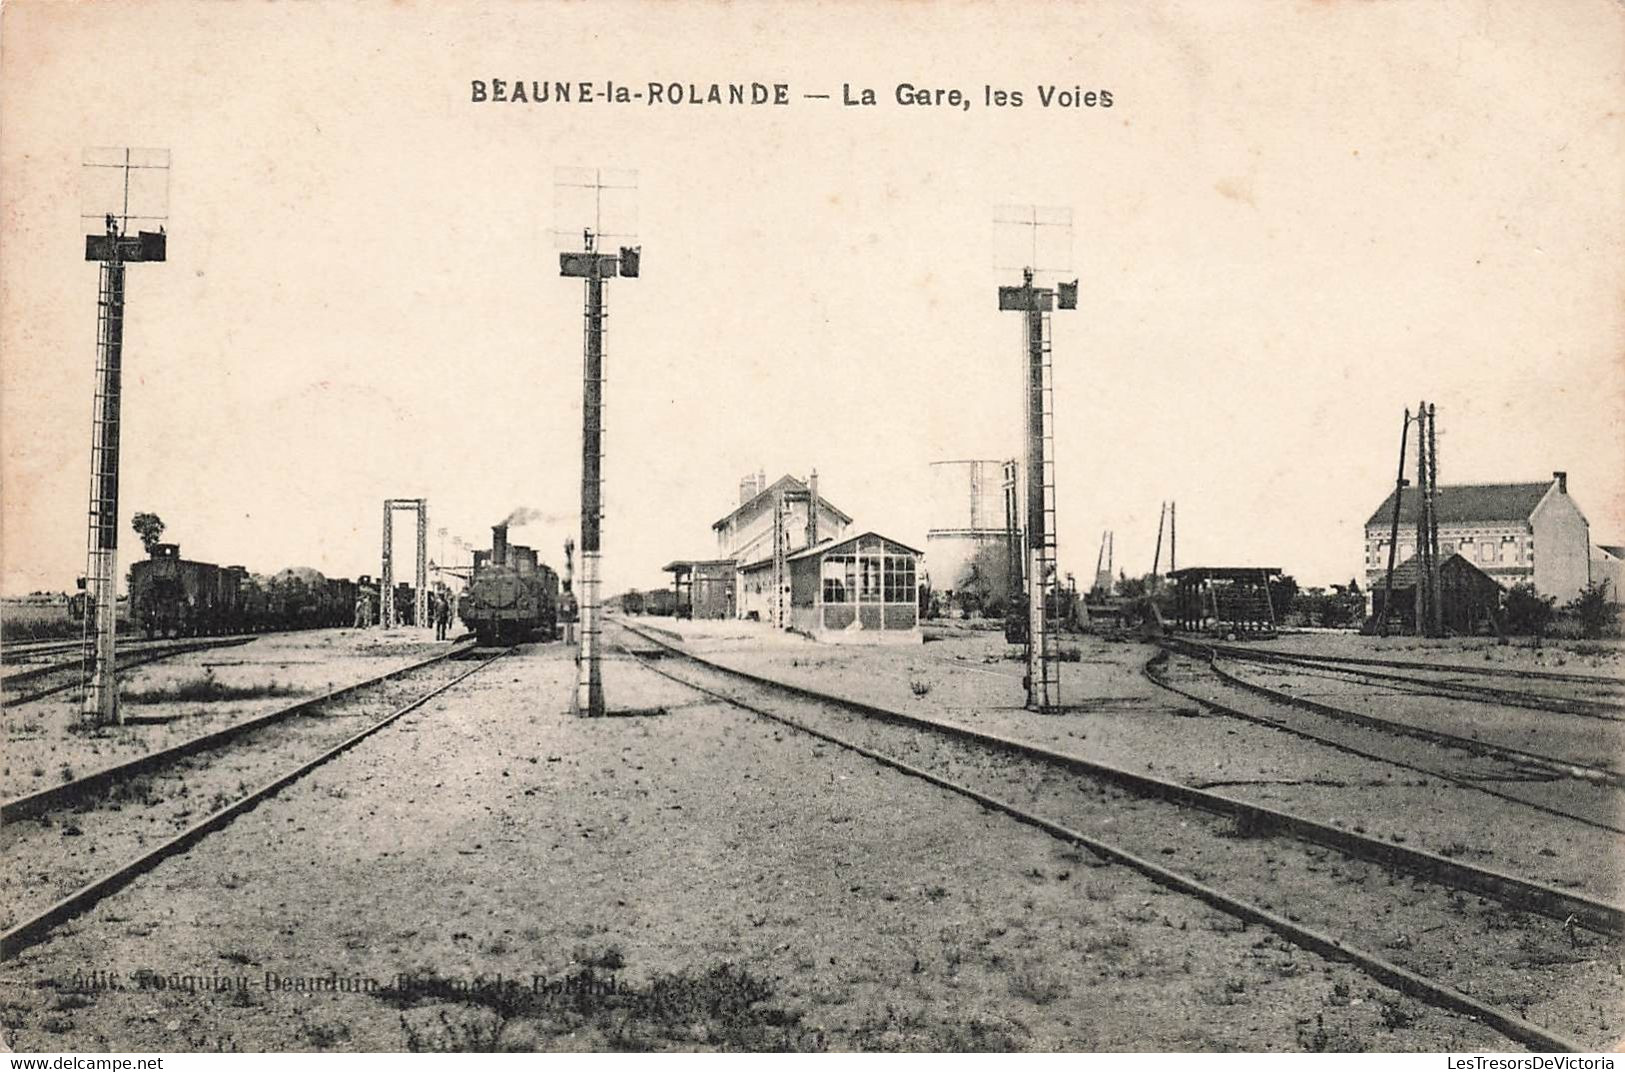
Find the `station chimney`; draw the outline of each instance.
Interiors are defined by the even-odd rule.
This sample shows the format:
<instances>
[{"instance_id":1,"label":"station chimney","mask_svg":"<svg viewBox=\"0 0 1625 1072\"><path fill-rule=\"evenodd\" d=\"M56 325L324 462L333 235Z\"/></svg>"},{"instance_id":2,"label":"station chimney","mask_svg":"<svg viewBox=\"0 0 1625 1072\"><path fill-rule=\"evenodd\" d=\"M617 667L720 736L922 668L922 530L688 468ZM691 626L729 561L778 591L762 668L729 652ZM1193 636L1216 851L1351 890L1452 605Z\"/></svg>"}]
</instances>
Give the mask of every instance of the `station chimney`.
<instances>
[{"instance_id":1,"label":"station chimney","mask_svg":"<svg viewBox=\"0 0 1625 1072\"><path fill-rule=\"evenodd\" d=\"M818 543L818 536L819 523L818 519L819 507L818 476L816 469L810 472L808 483L808 515L806 525L806 545L811 548Z\"/></svg>"}]
</instances>

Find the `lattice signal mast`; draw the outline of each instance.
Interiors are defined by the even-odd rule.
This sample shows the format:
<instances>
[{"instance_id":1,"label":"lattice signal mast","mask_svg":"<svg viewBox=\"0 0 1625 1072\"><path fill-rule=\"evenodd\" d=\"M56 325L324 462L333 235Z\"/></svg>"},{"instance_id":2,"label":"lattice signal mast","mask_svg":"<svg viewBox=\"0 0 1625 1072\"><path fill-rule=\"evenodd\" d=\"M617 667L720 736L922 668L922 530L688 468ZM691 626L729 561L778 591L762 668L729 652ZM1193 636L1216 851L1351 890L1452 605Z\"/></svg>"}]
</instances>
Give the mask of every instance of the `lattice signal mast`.
<instances>
[{"instance_id":1,"label":"lattice signal mast","mask_svg":"<svg viewBox=\"0 0 1625 1072\"><path fill-rule=\"evenodd\" d=\"M1070 272L1071 209L1012 206L998 209L995 215L995 267L1003 272L1020 271L1021 286L999 286L999 309L1023 312L1022 340L1026 364L1024 379L1026 463L1025 528L1027 561L1027 708L1045 713L1061 710L1056 632L1058 625L1055 494L1054 411L1051 316L1054 309L1072 310L1077 308L1078 283L1059 281L1059 274Z\"/></svg>"},{"instance_id":2,"label":"lattice signal mast","mask_svg":"<svg viewBox=\"0 0 1625 1072\"><path fill-rule=\"evenodd\" d=\"M100 263L96 373L92 428L91 475L87 528L86 601L82 639L83 719L96 724L122 722L116 680L117 551L125 264L165 261L169 155L167 150L87 149L82 160L82 223L97 230L86 235L85 259Z\"/></svg>"},{"instance_id":3,"label":"lattice signal mast","mask_svg":"<svg viewBox=\"0 0 1625 1072\"><path fill-rule=\"evenodd\" d=\"M640 275L640 246L622 243L635 242L636 172L567 168L555 173L555 238L572 245L560 254L561 275L585 280L580 568L576 584L580 640L575 710L580 716L598 716L604 713L601 661L601 530L604 513L602 484L605 293L605 282L615 277L636 278ZM618 253L601 252L605 247L618 248Z\"/></svg>"}]
</instances>

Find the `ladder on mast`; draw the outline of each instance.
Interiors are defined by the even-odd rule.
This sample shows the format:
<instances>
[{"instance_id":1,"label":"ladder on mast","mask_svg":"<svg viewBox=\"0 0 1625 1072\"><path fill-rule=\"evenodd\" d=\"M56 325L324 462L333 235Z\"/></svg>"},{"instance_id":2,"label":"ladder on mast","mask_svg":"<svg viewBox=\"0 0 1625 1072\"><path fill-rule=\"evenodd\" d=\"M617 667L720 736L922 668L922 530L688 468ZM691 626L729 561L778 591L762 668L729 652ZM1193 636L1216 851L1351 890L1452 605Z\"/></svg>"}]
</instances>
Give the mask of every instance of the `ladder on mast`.
<instances>
[{"instance_id":1,"label":"ladder on mast","mask_svg":"<svg viewBox=\"0 0 1625 1072\"><path fill-rule=\"evenodd\" d=\"M1033 613L1042 615L1043 625L1037 638L1029 637L1029 644L1038 643L1037 658L1028 662L1039 671L1035 683L1039 710L1053 710L1061 707L1057 634L1058 627L1056 510L1052 320L1049 310L1040 311L1041 420L1043 516L1041 545L1037 548L1032 590L1039 606Z\"/></svg>"}]
</instances>

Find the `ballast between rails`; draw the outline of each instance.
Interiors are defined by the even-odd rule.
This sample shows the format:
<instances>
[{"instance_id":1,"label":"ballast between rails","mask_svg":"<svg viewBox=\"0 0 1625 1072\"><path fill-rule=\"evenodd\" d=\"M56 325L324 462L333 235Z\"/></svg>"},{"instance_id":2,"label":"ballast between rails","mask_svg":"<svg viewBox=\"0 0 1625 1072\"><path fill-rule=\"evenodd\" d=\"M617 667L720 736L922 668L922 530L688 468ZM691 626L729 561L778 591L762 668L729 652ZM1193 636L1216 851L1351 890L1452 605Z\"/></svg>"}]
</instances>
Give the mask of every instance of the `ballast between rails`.
<instances>
[{"instance_id":1,"label":"ballast between rails","mask_svg":"<svg viewBox=\"0 0 1625 1072\"><path fill-rule=\"evenodd\" d=\"M1282 652L1261 651L1199 643L1179 638L1165 638L1163 643L1209 648L1226 657L1245 661L1282 665L1339 674L1423 690L1438 696L1609 721L1625 721L1625 703L1560 696L1458 681L1438 680L1368 668L1382 663L1372 660L1357 660ZM1449 666L1410 666L1415 672L1472 674L1478 668ZM1620 684L1609 680L1589 677L1581 683L1570 679L1567 683L1599 686Z\"/></svg>"},{"instance_id":2,"label":"ballast between rails","mask_svg":"<svg viewBox=\"0 0 1625 1072\"><path fill-rule=\"evenodd\" d=\"M141 756L96 770L71 781L5 800L0 806L0 822L10 822L71 805L121 782L191 755L217 748L239 737L362 689L371 687L465 653L470 649L463 645L464 637L448 651L327 692Z\"/></svg>"},{"instance_id":3,"label":"ballast between rails","mask_svg":"<svg viewBox=\"0 0 1625 1072\"><path fill-rule=\"evenodd\" d=\"M251 641L255 637L246 636L193 642L159 648L144 648L129 652L130 660L121 663L120 670L160 658L214 648L240 646ZM0 676L0 686L8 686L80 668L82 664L80 659L76 658L37 666L31 666Z\"/></svg>"},{"instance_id":4,"label":"ballast between rails","mask_svg":"<svg viewBox=\"0 0 1625 1072\"><path fill-rule=\"evenodd\" d=\"M1578 763L1560 758L1381 718L1279 691L1236 676L1218 665L1217 657L1231 657L1228 651L1209 645L1200 645L1173 638L1165 638L1158 642L1164 649L1204 660L1212 672L1226 684L1268 699L1333 719L1393 734L1407 736L1488 756L1501 756L1541 766L1569 777L1625 789L1625 776L1615 771Z\"/></svg>"},{"instance_id":5,"label":"ballast between rails","mask_svg":"<svg viewBox=\"0 0 1625 1072\"><path fill-rule=\"evenodd\" d=\"M53 928L80 914L123 887L164 860L180 853L310 772L332 760L384 728L498 660L512 649L505 649L485 659L458 676L415 699L311 759L257 787L242 798L206 816L182 832L85 885L39 913L0 934L0 960L8 960L44 939ZM453 653L445 653L419 666L449 658ZM411 668L403 668L384 677L395 677ZM351 691L359 685L338 692Z\"/></svg>"},{"instance_id":6,"label":"ballast between rails","mask_svg":"<svg viewBox=\"0 0 1625 1072\"><path fill-rule=\"evenodd\" d=\"M628 650L628 654L649 670L696 691L866 757L902 773L946 789L1035 828L1139 872L1165 888L1191 895L1229 915L1268 927L1296 945L1332 959L1350 963L1370 977L1436 1007L1452 1010L1476 1019L1516 1041L1546 1052L1584 1052L1590 1048L1574 1040L1541 1028L1452 987L1426 977L1340 939L1121 848L1062 825L1012 803L890 756L674 675ZM676 648L636 628L622 623L630 632L696 664L771 689L897 721L931 724L934 729L950 727L737 671ZM993 736L970 731L963 735L987 743L1008 743Z\"/></svg>"},{"instance_id":7,"label":"ballast between rails","mask_svg":"<svg viewBox=\"0 0 1625 1072\"><path fill-rule=\"evenodd\" d=\"M879 719L938 732L1040 760L1150 796L1239 820L1255 830L1285 834L1457 889L1500 901L1561 922L1571 919L1576 925L1607 936L1625 936L1625 907L1593 899L1491 869L1475 866L1422 850L1381 841L1300 816L1201 789L1043 748L1034 744L836 696L733 668L705 658L622 621L621 626L660 648L718 672L805 699L841 707Z\"/></svg>"}]
</instances>

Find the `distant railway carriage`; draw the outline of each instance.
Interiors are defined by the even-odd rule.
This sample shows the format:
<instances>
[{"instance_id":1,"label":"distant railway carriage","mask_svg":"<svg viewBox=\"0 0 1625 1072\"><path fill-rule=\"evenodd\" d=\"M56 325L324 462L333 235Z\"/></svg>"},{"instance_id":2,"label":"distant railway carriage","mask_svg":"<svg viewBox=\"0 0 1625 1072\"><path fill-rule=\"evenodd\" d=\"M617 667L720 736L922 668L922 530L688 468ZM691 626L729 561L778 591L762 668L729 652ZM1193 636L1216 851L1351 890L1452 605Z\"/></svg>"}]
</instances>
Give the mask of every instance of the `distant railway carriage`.
<instances>
[{"instance_id":1,"label":"distant railway carriage","mask_svg":"<svg viewBox=\"0 0 1625 1072\"><path fill-rule=\"evenodd\" d=\"M148 636L179 636L202 635L228 631L240 617L240 572L211 564L180 559L178 544L159 543L153 546L148 559L134 563L130 571L129 592L131 620Z\"/></svg>"},{"instance_id":2,"label":"distant railway carriage","mask_svg":"<svg viewBox=\"0 0 1625 1072\"><path fill-rule=\"evenodd\" d=\"M221 566L182 559L176 544L155 544L146 559L133 563L129 577L130 621L148 636L195 636L353 625L356 584L346 579L330 579L310 568L286 569L273 576L251 575L242 566Z\"/></svg>"},{"instance_id":3,"label":"distant railway carriage","mask_svg":"<svg viewBox=\"0 0 1625 1072\"><path fill-rule=\"evenodd\" d=\"M464 623L478 635L481 644L513 643L537 632L545 640L553 639L558 621L559 599L559 579L552 569L538 562L535 551L528 547L508 544L506 524L493 527L493 543L490 551L476 551L474 565L468 584L458 604L458 613Z\"/></svg>"},{"instance_id":4,"label":"distant railway carriage","mask_svg":"<svg viewBox=\"0 0 1625 1072\"><path fill-rule=\"evenodd\" d=\"M664 616L673 616L676 611L676 594L669 589L651 589L643 593L643 604L642 613L647 615Z\"/></svg>"}]
</instances>

